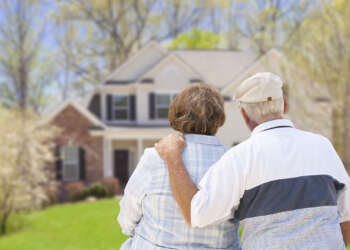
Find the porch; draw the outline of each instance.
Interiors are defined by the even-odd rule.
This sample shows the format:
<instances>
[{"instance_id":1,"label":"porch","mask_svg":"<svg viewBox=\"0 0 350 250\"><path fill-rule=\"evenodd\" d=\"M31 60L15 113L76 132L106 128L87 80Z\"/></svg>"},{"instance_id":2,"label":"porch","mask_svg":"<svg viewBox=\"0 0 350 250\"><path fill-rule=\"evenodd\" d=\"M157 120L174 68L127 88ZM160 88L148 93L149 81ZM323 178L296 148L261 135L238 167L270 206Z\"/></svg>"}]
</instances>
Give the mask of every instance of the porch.
<instances>
[{"instance_id":1,"label":"porch","mask_svg":"<svg viewBox=\"0 0 350 250\"><path fill-rule=\"evenodd\" d=\"M173 131L170 127L149 127L145 128L133 127L119 127L117 128L111 128L101 131L94 131L90 134L97 136L103 136L103 173L104 177L116 177L125 185L136 167L138 162L146 148L153 147L156 142Z\"/></svg>"}]
</instances>

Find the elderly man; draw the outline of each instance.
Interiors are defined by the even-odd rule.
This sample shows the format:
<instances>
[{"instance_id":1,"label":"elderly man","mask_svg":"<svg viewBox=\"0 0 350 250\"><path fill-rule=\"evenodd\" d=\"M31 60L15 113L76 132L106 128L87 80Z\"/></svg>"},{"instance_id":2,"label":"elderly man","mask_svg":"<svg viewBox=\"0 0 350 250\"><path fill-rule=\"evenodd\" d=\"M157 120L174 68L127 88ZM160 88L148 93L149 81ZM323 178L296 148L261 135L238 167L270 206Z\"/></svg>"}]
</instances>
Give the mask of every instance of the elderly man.
<instances>
[{"instance_id":1,"label":"elderly man","mask_svg":"<svg viewBox=\"0 0 350 250\"><path fill-rule=\"evenodd\" d=\"M169 172L171 186L175 198L188 224L198 228L234 217L239 219L243 228L242 241L242 249L327 249L331 250L345 249L344 242L348 243L350 239L350 179L331 143L325 138L319 135L296 129L291 121L282 118L282 114L286 111L287 103L283 96L281 78L271 73L259 73L241 83L236 92L236 98L239 102L245 122L252 131L250 138L228 151L215 165L210 168L197 187L187 173L180 155L186 144L180 136L171 135L156 144L157 151L166 162Z\"/></svg>"}]
</instances>

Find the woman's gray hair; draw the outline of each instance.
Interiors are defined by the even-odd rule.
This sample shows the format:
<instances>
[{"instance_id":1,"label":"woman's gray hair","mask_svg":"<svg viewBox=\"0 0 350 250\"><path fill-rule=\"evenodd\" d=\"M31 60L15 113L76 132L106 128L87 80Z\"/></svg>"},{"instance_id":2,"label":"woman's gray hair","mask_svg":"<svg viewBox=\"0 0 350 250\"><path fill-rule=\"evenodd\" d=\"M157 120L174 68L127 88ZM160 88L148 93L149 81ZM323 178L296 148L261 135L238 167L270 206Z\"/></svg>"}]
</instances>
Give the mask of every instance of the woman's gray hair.
<instances>
[{"instance_id":1,"label":"woman's gray hair","mask_svg":"<svg viewBox=\"0 0 350 250\"><path fill-rule=\"evenodd\" d=\"M270 101L267 101L255 103L240 103L240 106L243 108L250 119L259 124L263 122L267 118L273 115L282 115L284 110L284 102L283 98L274 100Z\"/></svg>"}]
</instances>

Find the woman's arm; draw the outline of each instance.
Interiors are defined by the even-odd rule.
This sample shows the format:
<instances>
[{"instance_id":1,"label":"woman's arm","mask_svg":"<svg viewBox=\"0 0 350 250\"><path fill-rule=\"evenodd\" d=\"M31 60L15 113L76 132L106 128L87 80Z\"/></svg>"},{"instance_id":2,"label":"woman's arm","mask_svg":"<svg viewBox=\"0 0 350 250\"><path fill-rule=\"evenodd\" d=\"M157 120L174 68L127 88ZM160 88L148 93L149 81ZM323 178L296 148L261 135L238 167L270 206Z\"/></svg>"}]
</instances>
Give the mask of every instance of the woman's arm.
<instances>
[{"instance_id":1,"label":"woman's arm","mask_svg":"<svg viewBox=\"0 0 350 250\"><path fill-rule=\"evenodd\" d=\"M130 236L133 236L136 227L142 217L142 200L145 195L147 185L151 181L149 177L149 171L147 171L147 164L151 163L147 161L150 161L146 150L144 154L141 158L134 172L130 178L128 182L124 191L124 195L120 203L120 212L118 216L118 221L121 226L123 234Z\"/></svg>"}]
</instances>

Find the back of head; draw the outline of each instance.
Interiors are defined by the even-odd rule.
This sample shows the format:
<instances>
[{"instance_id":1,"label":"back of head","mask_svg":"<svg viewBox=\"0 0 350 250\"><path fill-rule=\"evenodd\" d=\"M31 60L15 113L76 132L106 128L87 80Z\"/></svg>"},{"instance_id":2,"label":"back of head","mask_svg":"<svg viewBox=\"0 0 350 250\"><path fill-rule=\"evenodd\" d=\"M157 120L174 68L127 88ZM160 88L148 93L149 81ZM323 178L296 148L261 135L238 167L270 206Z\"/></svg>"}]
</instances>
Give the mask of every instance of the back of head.
<instances>
[{"instance_id":1,"label":"back of head","mask_svg":"<svg viewBox=\"0 0 350 250\"><path fill-rule=\"evenodd\" d=\"M183 133L190 133L208 135L215 135L219 127L223 125L225 121L224 101L217 89L205 84L196 84L188 87L179 93L174 100L169 109L168 117L171 127L176 130Z\"/></svg>"},{"instance_id":2,"label":"back of head","mask_svg":"<svg viewBox=\"0 0 350 250\"><path fill-rule=\"evenodd\" d=\"M283 93L282 89L283 83L281 79L276 75L269 72L262 72L256 74L242 82L238 87L236 91L235 98L240 104L240 105L244 110L249 119L253 121L258 124L273 119L277 117L281 117L284 112L284 104Z\"/></svg>"}]
</instances>

